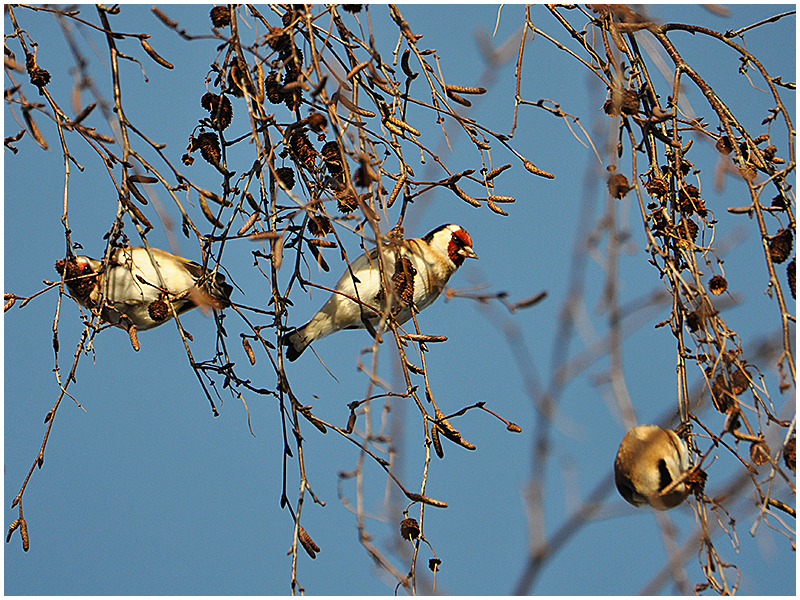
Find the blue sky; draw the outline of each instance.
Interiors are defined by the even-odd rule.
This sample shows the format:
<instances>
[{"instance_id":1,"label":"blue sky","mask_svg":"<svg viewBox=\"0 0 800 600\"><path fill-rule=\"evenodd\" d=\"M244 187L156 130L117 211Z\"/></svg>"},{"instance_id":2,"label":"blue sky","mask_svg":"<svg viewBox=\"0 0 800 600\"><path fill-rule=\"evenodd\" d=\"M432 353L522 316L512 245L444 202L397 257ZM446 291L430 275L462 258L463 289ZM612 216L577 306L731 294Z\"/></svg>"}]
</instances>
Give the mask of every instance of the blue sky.
<instances>
[{"instance_id":1,"label":"blue sky","mask_svg":"<svg viewBox=\"0 0 800 600\"><path fill-rule=\"evenodd\" d=\"M524 430L514 435L487 413L471 411L454 423L477 450L471 453L444 440L446 459L431 461L427 494L449 504L448 509L426 508L425 536L443 562L436 589L447 594L510 595L521 576L529 543L526 498L532 471L533 442L541 424L533 399L552 382L558 322L567 297L573 247L587 255L577 330L567 355L583 366L564 386L551 427L544 491L544 535L550 537L595 487L611 476L615 451L625 431L608 383L608 354L582 361L608 333L608 315L601 310L606 239L592 249L585 241L607 204L609 120L602 112L606 91L584 68L541 36L526 44L521 95L527 100L550 99L579 118L603 156L603 164L571 135L563 121L535 107L521 107L512 145L520 154L557 177L551 181L529 175L518 159L498 146L491 152L495 165L514 164L498 181L498 193L517 197L506 218L471 206L440 189L423 196L409 209L404 230L414 238L445 222L459 223L471 233L480 261L470 261L449 280L453 289L507 292L511 303L547 290L547 300L511 315L501 304L441 298L419 317L424 332L449 337L427 355L431 389L445 413L479 401ZM276 399L244 392L253 433L244 404L226 391L216 419L186 358L176 327L171 323L140 335L141 352L134 352L123 330L103 330L80 361L74 385L58 410L41 470L35 469L23 501L32 547L24 554L18 534L4 547L6 595L282 595L290 592L292 519L280 506L283 439ZM172 163L199 185L218 191L221 176L198 156L193 167L180 165L189 135L205 113L200 105L209 66L217 57L217 40L183 41L153 16L148 5L128 5L111 22L119 31L149 33L151 46L176 66L169 72L150 60L135 40L119 42L121 50L141 60L150 82L145 83L138 65L122 61L123 103L129 120L160 144ZM490 89L461 112L493 130L508 133L512 122L515 61L524 7L507 4L499 14L496 5L400 5L423 48L436 48L447 81ZM51 149L45 153L26 135L4 159L4 291L26 297L58 277L52 265L64 256L62 155L53 122L39 113L35 118ZM548 595L634 594L643 590L668 559L655 513L629 506L612 490L595 519L569 540L543 571L531 592ZM331 430L324 436L304 421L304 451L308 478L323 507L306 498L301 522L322 550L313 562L301 551L297 579L309 594L392 594L396 582L376 568L358 541L355 515L338 499L337 474L356 468L358 448ZM52 340L58 294L53 289L4 317L5 381L5 526L19 515L10 506L43 440L44 418L58 395ZM777 308L769 297L755 224L724 209L748 203L745 184L728 175L721 190L713 181L719 155L695 141L705 201L719 220L717 243L733 297L724 314L749 356L778 329ZM675 342L668 328L653 327L669 317L670 304L662 299L646 309L624 311L623 375L641 424L675 413ZM323 419L345 426L348 402L365 397L369 379L355 367L359 351L371 341L364 331L340 333L313 345L336 379L309 353L285 368L294 393ZM722 558L741 567L740 594L793 594L796 586L795 557L786 538L762 523L751 537L755 516L750 489L726 506L737 522L738 548L718 529L713 539ZM87 254L99 258L116 211L116 193L98 156L72 133L67 142L83 172L72 165L69 186L70 229ZM706 40L675 32L675 44L752 131L759 131L770 101L739 73L737 56ZM639 210L632 195L614 203L619 226L626 234L618 262L620 304L626 308L664 289L648 258ZM405 502L391 487L381 469L367 461L364 473L364 499L372 541L402 573L409 570L411 545L397 536ZM73 60L53 16L17 8L17 20L39 46L36 60L54 76L47 88L62 108L69 108ZM773 76L795 81L795 16L749 31L746 44ZM786 5L730 5L727 18L693 5L649 7L653 19L700 24L721 31L737 29L791 8ZM424 459L417 408L394 402L391 433L401 455L395 471L410 489L418 490ZM252 269L254 242L238 240L226 246L224 260L242 304L266 308L270 285ZM454 171L481 166L473 146L451 126L448 146L430 113L411 112L425 142ZM237 370L259 387L275 389L275 375L262 350L252 368L238 342L242 322L231 312L224 323ZM103 36L83 28L73 34L89 61L94 82L109 99L108 52ZM61 303L59 364L65 377L82 330L77 305L66 297ZM213 357L214 321L195 310L182 318L197 360ZM780 395L774 357L755 360L780 418L794 417L794 388ZM191 34L209 33L208 7L168 5L163 10ZM399 35L384 5L369 9L378 50L389 57ZM708 469L712 496L743 468L721 451ZM304 324L328 296L315 289L309 298L296 288L289 323ZM507 63L486 69L475 39L488 37L498 47L510 39ZM398 391L404 388L388 338L381 348L380 376ZM696 525L688 503L668 513L680 546ZM530 11L536 26L570 44L543 6ZM316 283L332 286L342 271L334 251L326 251L331 273L310 272ZM698 89L687 84L684 95L696 113L717 124ZM406 151L420 181L445 177L432 160L421 166L409 147ZM172 248L151 204L151 246ZM249 131L243 100L236 101L231 131L241 136ZM242 172L253 163L252 149L243 144L228 159ZM685 566L689 587L704 580L693 551ZM197 261L200 251L176 229L177 251ZM288 497L297 498L297 462L288 459ZM13 74L30 101L41 100L23 72ZM97 109L85 123L109 135L109 126ZM181 217L163 190L158 198L176 224ZM5 137L21 129L5 107ZM708 409L708 393L703 418L721 430L722 418ZM339 490L354 504L355 482L346 479ZM418 567L427 579L428 548L422 546ZM630 173L630 148L626 145L619 169ZM82 18L97 23L94 7L82 6ZM356 238L344 237L347 253L358 254ZM795 115L794 94L784 90L783 100ZM16 40L6 41L19 60L25 60ZM191 209L196 223L206 225L196 203ZM785 156L786 136L782 131L776 142ZM689 381L697 386L701 373L694 367ZM678 593L670 583L656 592ZM660 79L662 98L670 87Z\"/></svg>"}]
</instances>

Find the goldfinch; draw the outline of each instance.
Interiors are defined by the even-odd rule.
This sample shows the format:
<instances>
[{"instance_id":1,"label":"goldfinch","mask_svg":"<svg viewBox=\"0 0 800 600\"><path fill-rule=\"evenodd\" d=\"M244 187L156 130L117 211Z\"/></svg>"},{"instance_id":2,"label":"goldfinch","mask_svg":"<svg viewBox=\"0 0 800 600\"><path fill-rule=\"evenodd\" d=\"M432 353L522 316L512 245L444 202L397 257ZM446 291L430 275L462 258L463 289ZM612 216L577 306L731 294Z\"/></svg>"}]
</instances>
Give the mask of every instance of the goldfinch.
<instances>
[{"instance_id":1,"label":"goldfinch","mask_svg":"<svg viewBox=\"0 0 800 600\"><path fill-rule=\"evenodd\" d=\"M689 467L688 451L686 445L674 431L651 425L643 425L631 428L624 437L619 448L614 465L616 486L619 492L626 501L637 507L646 503L658 510L667 510L676 507L685 500L689 492L688 484L684 480L668 492L664 493L665 489L680 478Z\"/></svg>"},{"instance_id":2,"label":"goldfinch","mask_svg":"<svg viewBox=\"0 0 800 600\"><path fill-rule=\"evenodd\" d=\"M412 317L412 303L417 312L425 309L437 299L452 274L459 268L466 258L478 258L472 247L472 240L467 231L458 225L446 224L435 229L422 238L388 242L384 247L383 261L394 288L394 301L391 308L391 315L400 326ZM386 303L387 294L381 283L377 247L355 259L336 284L334 293L308 323L284 335L283 340L289 362L296 360L311 343L343 329L365 328L363 319L367 319L373 327L377 326L387 308Z\"/></svg>"},{"instance_id":3,"label":"goldfinch","mask_svg":"<svg viewBox=\"0 0 800 600\"><path fill-rule=\"evenodd\" d=\"M155 268L145 248L118 248L112 253L107 270L103 271L101 261L84 256L58 261L55 266L56 270L63 275L71 296L86 308L101 308L101 318L107 322L127 330L133 325L139 330L147 330L168 321L173 315L170 304L181 314L195 307L204 305L218 309L230 306L230 295L233 289L218 272L211 281L209 272L204 273L201 265L158 249L150 249L159 269ZM104 306L97 307L103 292L105 296Z\"/></svg>"}]
</instances>

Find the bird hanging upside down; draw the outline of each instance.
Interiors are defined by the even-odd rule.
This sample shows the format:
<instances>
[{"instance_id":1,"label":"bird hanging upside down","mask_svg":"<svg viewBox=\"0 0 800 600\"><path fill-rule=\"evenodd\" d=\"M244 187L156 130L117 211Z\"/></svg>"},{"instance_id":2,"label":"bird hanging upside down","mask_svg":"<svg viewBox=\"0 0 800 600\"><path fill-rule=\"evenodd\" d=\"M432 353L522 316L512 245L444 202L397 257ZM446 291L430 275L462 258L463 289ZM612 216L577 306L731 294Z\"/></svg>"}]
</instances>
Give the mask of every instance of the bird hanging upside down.
<instances>
[{"instance_id":1,"label":"bird hanging upside down","mask_svg":"<svg viewBox=\"0 0 800 600\"><path fill-rule=\"evenodd\" d=\"M151 252L158 268L155 268L146 248L118 248L112 253L107 270L103 271L101 261L84 256L57 261L55 268L64 277L71 296L87 309L100 308L102 320L129 331L134 327L139 330L151 329L169 320L173 315L170 304L178 315L201 305L219 309L230 306L230 295L233 289L221 274L204 272L202 265L155 248ZM102 307L97 306L103 292L106 299Z\"/></svg>"},{"instance_id":2,"label":"bird hanging upside down","mask_svg":"<svg viewBox=\"0 0 800 600\"><path fill-rule=\"evenodd\" d=\"M459 268L466 258L478 258L472 247L472 239L462 227L452 224L439 226L424 237L390 242L384 246L384 260L394 288L394 300L390 313L399 326L412 318L412 305L417 312L423 310L437 299L452 274ZM286 356L289 361L295 361L312 342L344 329L364 328L364 318L375 328L386 310L387 295L381 280L377 247L357 258L340 278L335 287L336 291L308 323L285 334L282 341L286 347Z\"/></svg>"}]
</instances>

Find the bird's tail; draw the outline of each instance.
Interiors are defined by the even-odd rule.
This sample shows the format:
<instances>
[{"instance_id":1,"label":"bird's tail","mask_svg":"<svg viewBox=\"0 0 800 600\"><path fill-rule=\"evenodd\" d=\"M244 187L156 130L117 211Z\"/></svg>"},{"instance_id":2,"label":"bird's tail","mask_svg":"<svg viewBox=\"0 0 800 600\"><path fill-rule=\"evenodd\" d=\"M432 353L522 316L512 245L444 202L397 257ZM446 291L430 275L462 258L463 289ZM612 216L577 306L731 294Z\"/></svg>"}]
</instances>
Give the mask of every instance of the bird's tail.
<instances>
[{"instance_id":1,"label":"bird's tail","mask_svg":"<svg viewBox=\"0 0 800 600\"><path fill-rule=\"evenodd\" d=\"M286 348L286 357L290 362L294 362L303 352L308 347L310 340L305 339L304 335L307 325L301 327L290 331L283 335L281 342Z\"/></svg>"}]
</instances>

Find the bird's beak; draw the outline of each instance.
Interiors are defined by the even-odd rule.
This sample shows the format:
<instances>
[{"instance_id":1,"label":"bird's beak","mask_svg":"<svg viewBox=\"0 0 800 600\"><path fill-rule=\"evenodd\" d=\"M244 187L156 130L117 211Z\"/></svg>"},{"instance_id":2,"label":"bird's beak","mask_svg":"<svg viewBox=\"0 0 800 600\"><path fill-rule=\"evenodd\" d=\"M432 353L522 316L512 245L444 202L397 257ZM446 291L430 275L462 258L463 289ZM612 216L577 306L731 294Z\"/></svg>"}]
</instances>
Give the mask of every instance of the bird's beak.
<instances>
[{"instance_id":1,"label":"bird's beak","mask_svg":"<svg viewBox=\"0 0 800 600\"><path fill-rule=\"evenodd\" d=\"M471 258L478 259L477 255L471 247L465 246L458 250L458 254L467 258Z\"/></svg>"}]
</instances>

